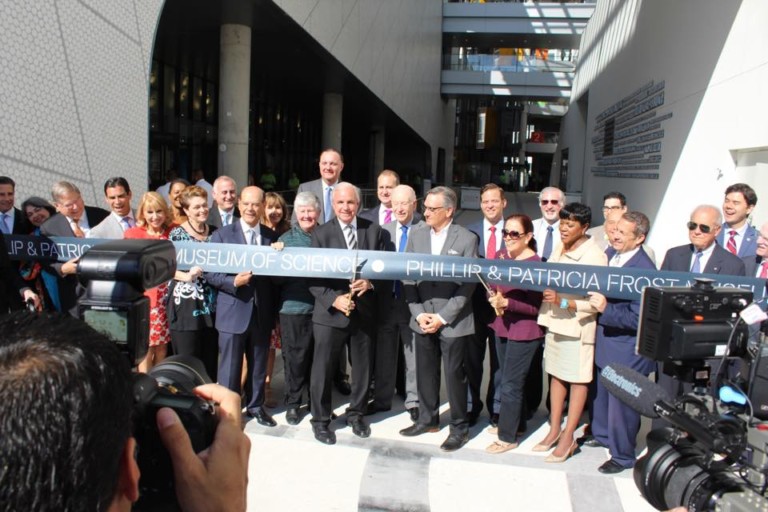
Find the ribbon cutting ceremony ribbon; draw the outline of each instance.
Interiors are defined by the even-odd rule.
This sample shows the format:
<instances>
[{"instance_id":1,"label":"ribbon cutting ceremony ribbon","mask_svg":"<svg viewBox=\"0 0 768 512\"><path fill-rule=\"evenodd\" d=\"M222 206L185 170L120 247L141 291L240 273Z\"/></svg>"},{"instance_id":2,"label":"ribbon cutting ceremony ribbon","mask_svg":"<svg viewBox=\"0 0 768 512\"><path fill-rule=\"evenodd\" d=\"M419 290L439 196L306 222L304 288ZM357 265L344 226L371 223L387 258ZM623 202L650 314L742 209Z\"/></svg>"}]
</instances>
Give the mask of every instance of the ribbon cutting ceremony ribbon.
<instances>
[{"instance_id":1,"label":"ribbon cutting ceremony ribbon","mask_svg":"<svg viewBox=\"0 0 768 512\"><path fill-rule=\"evenodd\" d=\"M646 286L663 287L693 285L695 277L711 278L715 287L733 287L752 291L755 302L766 295L766 282L759 278L682 272L664 272L652 269L642 269L503 260L493 260L413 253L315 248L288 248L278 251L268 246L257 246L187 242L175 242L177 266L180 270L187 270L193 266L201 266L205 272L236 273L250 269L255 275L336 278L348 281L355 268L355 259L360 262L358 277L371 280L438 281L477 282L479 274L489 284L504 285L539 291L549 288L558 291L585 295L591 291L600 293L610 298L637 300ZM17 260L67 261L81 256L91 247L111 240L11 235L5 235L9 258Z\"/></svg>"}]
</instances>

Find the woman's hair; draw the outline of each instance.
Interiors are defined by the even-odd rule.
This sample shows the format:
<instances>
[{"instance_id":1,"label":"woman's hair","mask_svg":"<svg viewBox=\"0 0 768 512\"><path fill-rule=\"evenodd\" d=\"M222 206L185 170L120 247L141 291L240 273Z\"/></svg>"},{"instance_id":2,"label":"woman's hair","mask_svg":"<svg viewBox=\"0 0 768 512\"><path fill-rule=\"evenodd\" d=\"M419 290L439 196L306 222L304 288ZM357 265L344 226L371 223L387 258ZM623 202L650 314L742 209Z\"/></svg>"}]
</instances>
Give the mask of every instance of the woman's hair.
<instances>
[{"instance_id":1,"label":"woman's hair","mask_svg":"<svg viewBox=\"0 0 768 512\"><path fill-rule=\"evenodd\" d=\"M564 205L559 214L559 218L562 220L575 220L583 226L586 225L591 225L591 211L590 207L584 204L575 202Z\"/></svg>"},{"instance_id":2,"label":"woman's hair","mask_svg":"<svg viewBox=\"0 0 768 512\"><path fill-rule=\"evenodd\" d=\"M272 206L276 204L280 206L283 213L282 218L274 228L277 233L281 234L289 230L291 226L288 217L288 213L287 204L284 198L279 193L273 192L266 192L264 199L264 206L262 210L261 223L266 225L269 221L267 214L267 207Z\"/></svg>"},{"instance_id":3,"label":"woman's hair","mask_svg":"<svg viewBox=\"0 0 768 512\"><path fill-rule=\"evenodd\" d=\"M205 199L207 204L208 195L206 190L199 186L192 185L185 188L181 193L179 197L179 201L183 209L187 209L190 205L191 199L196 198L201 198Z\"/></svg>"},{"instance_id":4,"label":"woman's hair","mask_svg":"<svg viewBox=\"0 0 768 512\"><path fill-rule=\"evenodd\" d=\"M190 186L190 184L186 179L182 178L176 178L170 182L169 187L169 193L173 186L179 183L183 184L186 187Z\"/></svg>"},{"instance_id":5,"label":"woman's hair","mask_svg":"<svg viewBox=\"0 0 768 512\"><path fill-rule=\"evenodd\" d=\"M146 227L145 209L152 208L164 211L166 219L163 224L163 230L167 229L172 222L172 217L169 206L161 195L156 192L146 192L141 198L136 215L137 226Z\"/></svg>"},{"instance_id":6,"label":"woman's hair","mask_svg":"<svg viewBox=\"0 0 768 512\"><path fill-rule=\"evenodd\" d=\"M42 208L48 211L51 216L56 213L56 209L46 200L40 197L36 196L31 196L24 201L21 205L21 210L26 217L26 211L27 207Z\"/></svg>"},{"instance_id":7,"label":"woman's hair","mask_svg":"<svg viewBox=\"0 0 768 512\"><path fill-rule=\"evenodd\" d=\"M530 217L524 214L519 213L515 213L510 215L505 219L505 223L511 220L519 222L524 230L523 234L532 233L534 230L533 223ZM532 236L527 245L529 248L535 252L537 251L537 244L536 239Z\"/></svg>"}]
</instances>

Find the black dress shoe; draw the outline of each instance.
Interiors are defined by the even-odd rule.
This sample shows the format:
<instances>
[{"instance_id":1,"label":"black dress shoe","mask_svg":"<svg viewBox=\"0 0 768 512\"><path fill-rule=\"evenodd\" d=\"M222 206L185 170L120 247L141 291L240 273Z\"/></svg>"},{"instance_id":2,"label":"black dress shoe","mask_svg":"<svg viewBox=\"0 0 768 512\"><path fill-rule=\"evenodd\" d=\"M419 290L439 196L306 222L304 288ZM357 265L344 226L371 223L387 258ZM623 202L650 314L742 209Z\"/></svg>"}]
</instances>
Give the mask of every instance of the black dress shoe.
<instances>
[{"instance_id":1,"label":"black dress shoe","mask_svg":"<svg viewBox=\"0 0 768 512\"><path fill-rule=\"evenodd\" d=\"M289 425L297 425L301 422L301 417L300 412L298 407L289 407L286 412L286 420Z\"/></svg>"},{"instance_id":2,"label":"black dress shoe","mask_svg":"<svg viewBox=\"0 0 768 512\"><path fill-rule=\"evenodd\" d=\"M478 420L479 414L479 412L469 412L467 416L468 422L470 427L472 427L476 425Z\"/></svg>"},{"instance_id":3,"label":"black dress shoe","mask_svg":"<svg viewBox=\"0 0 768 512\"><path fill-rule=\"evenodd\" d=\"M448 452L456 451L465 445L468 441L468 433L459 434L455 434L451 433L445 441L440 447L441 450Z\"/></svg>"},{"instance_id":4,"label":"black dress shoe","mask_svg":"<svg viewBox=\"0 0 768 512\"><path fill-rule=\"evenodd\" d=\"M408 409L408 412L412 421L415 423L418 421L419 415L419 408L417 407L413 407Z\"/></svg>"},{"instance_id":5,"label":"black dress shoe","mask_svg":"<svg viewBox=\"0 0 768 512\"><path fill-rule=\"evenodd\" d=\"M314 435L315 439L323 444L332 445L336 443L336 438L335 433L330 430L327 425L313 425L312 428Z\"/></svg>"},{"instance_id":6,"label":"black dress shoe","mask_svg":"<svg viewBox=\"0 0 768 512\"><path fill-rule=\"evenodd\" d=\"M353 434L361 438L368 438L371 433L370 427L367 425L362 416L355 416L348 419L347 424L352 427Z\"/></svg>"},{"instance_id":7,"label":"black dress shoe","mask_svg":"<svg viewBox=\"0 0 768 512\"><path fill-rule=\"evenodd\" d=\"M494 414L491 415L490 418L489 422L492 427L498 427L499 418L499 414L494 413Z\"/></svg>"},{"instance_id":8,"label":"black dress shoe","mask_svg":"<svg viewBox=\"0 0 768 512\"><path fill-rule=\"evenodd\" d=\"M597 448L598 447L605 447L605 445L603 444L594 437L590 435L582 444L582 446L593 447Z\"/></svg>"},{"instance_id":9,"label":"black dress shoe","mask_svg":"<svg viewBox=\"0 0 768 512\"><path fill-rule=\"evenodd\" d=\"M399 431L400 435L407 437L414 437L426 433L433 433L439 431L439 426L435 425L425 425L417 423Z\"/></svg>"},{"instance_id":10,"label":"black dress shoe","mask_svg":"<svg viewBox=\"0 0 768 512\"><path fill-rule=\"evenodd\" d=\"M376 414L380 412L384 412L392 410L391 409L391 407L384 407L376 405L372 403L368 404L368 405L364 414L366 416L368 416Z\"/></svg>"},{"instance_id":11,"label":"black dress shoe","mask_svg":"<svg viewBox=\"0 0 768 512\"><path fill-rule=\"evenodd\" d=\"M623 466L617 462L613 459L609 459L609 460L602 464L598 469L599 472L605 474L616 474L621 472L628 468Z\"/></svg>"},{"instance_id":12,"label":"black dress shoe","mask_svg":"<svg viewBox=\"0 0 768 512\"><path fill-rule=\"evenodd\" d=\"M345 396L349 396L351 393L351 388L350 384L346 381L336 381L334 384L336 388L339 393Z\"/></svg>"},{"instance_id":13,"label":"black dress shoe","mask_svg":"<svg viewBox=\"0 0 768 512\"><path fill-rule=\"evenodd\" d=\"M261 407L257 408L258 409L248 411L247 414L250 417L255 418L258 423L264 426L273 427L277 425L276 421L274 420L272 416L268 413Z\"/></svg>"}]
</instances>

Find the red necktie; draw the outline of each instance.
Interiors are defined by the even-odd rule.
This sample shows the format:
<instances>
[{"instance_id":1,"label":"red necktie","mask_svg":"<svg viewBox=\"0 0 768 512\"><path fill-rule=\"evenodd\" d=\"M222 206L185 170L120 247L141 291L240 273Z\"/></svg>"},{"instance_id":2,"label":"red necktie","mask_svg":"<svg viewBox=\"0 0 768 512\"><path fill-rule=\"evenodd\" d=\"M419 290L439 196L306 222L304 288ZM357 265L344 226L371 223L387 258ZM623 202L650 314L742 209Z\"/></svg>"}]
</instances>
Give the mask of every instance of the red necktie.
<instances>
[{"instance_id":1,"label":"red necktie","mask_svg":"<svg viewBox=\"0 0 768 512\"><path fill-rule=\"evenodd\" d=\"M737 249L736 244L735 237L737 233L735 230L730 230L729 233L730 237L728 241L727 242L727 247L726 245L727 250L731 252L732 254L737 255Z\"/></svg>"},{"instance_id":2,"label":"red necktie","mask_svg":"<svg viewBox=\"0 0 768 512\"><path fill-rule=\"evenodd\" d=\"M759 277L759 278L764 279L768 279L768 261L763 261L761 264L761 271Z\"/></svg>"},{"instance_id":3,"label":"red necktie","mask_svg":"<svg viewBox=\"0 0 768 512\"><path fill-rule=\"evenodd\" d=\"M488 242L486 250L486 259L495 259L497 250L496 231L496 227L491 225L490 229L491 233L488 239Z\"/></svg>"}]
</instances>

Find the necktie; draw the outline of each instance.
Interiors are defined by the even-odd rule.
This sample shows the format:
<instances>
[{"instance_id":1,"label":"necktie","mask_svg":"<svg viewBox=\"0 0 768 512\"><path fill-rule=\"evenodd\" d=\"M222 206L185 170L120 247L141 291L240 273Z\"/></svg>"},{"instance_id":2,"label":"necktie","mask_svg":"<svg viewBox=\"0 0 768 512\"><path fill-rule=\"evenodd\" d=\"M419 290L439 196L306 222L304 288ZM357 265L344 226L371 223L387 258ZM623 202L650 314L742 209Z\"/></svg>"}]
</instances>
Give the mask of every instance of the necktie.
<instances>
[{"instance_id":1,"label":"necktie","mask_svg":"<svg viewBox=\"0 0 768 512\"><path fill-rule=\"evenodd\" d=\"M226 212L222 212L224 213L221 213L222 226L226 226L229 225L229 218L230 214Z\"/></svg>"},{"instance_id":2,"label":"necktie","mask_svg":"<svg viewBox=\"0 0 768 512\"><path fill-rule=\"evenodd\" d=\"M620 259L621 261L620 253L616 253L609 263L609 266L617 267L621 266L621 264Z\"/></svg>"},{"instance_id":3,"label":"necktie","mask_svg":"<svg viewBox=\"0 0 768 512\"><path fill-rule=\"evenodd\" d=\"M737 233L735 230L730 230L729 233L730 237L727 242L727 247L726 245L727 250L731 252L732 254L736 255L738 254L735 237Z\"/></svg>"},{"instance_id":4,"label":"necktie","mask_svg":"<svg viewBox=\"0 0 768 512\"><path fill-rule=\"evenodd\" d=\"M703 254L701 251L697 251L695 255L695 258L692 266L690 271L693 273L700 273L702 272L701 267L701 261L700 261Z\"/></svg>"},{"instance_id":5,"label":"necktie","mask_svg":"<svg viewBox=\"0 0 768 512\"><path fill-rule=\"evenodd\" d=\"M547 226L547 233L544 245L541 256L543 261L548 260L551 254L553 247L553 231L555 229L551 226Z\"/></svg>"},{"instance_id":6,"label":"necktie","mask_svg":"<svg viewBox=\"0 0 768 512\"><path fill-rule=\"evenodd\" d=\"M401 229L401 236L398 247L398 252L403 253L407 245L408 231L408 226L403 225L400 229ZM394 297L399 298L401 294L402 284L400 280L396 280L394 284Z\"/></svg>"},{"instance_id":7,"label":"necktie","mask_svg":"<svg viewBox=\"0 0 768 512\"><path fill-rule=\"evenodd\" d=\"M256 231L253 229L249 229L248 232L248 245L256 245Z\"/></svg>"},{"instance_id":8,"label":"necktie","mask_svg":"<svg viewBox=\"0 0 768 512\"><path fill-rule=\"evenodd\" d=\"M768 279L768 261L763 261L761 264L761 270L759 276L762 279Z\"/></svg>"},{"instance_id":9,"label":"necktie","mask_svg":"<svg viewBox=\"0 0 768 512\"><path fill-rule=\"evenodd\" d=\"M70 223L71 228L75 236L79 238L84 238L85 236L84 232L82 230L79 226L77 221L71 220Z\"/></svg>"},{"instance_id":10,"label":"necktie","mask_svg":"<svg viewBox=\"0 0 768 512\"><path fill-rule=\"evenodd\" d=\"M325 222L328 222L332 217L333 208L332 207L332 187L327 187L325 191L324 219Z\"/></svg>"},{"instance_id":11,"label":"necktie","mask_svg":"<svg viewBox=\"0 0 768 512\"><path fill-rule=\"evenodd\" d=\"M384 224L387 224L391 222L392 220L392 210L390 209L386 209L385 212L384 220Z\"/></svg>"},{"instance_id":12,"label":"necktie","mask_svg":"<svg viewBox=\"0 0 768 512\"><path fill-rule=\"evenodd\" d=\"M123 231L124 231L134 226L133 221L129 216L127 216L121 219L121 223L123 227Z\"/></svg>"},{"instance_id":13,"label":"necktie","mask_svg":"<svg viewBox=\"0 0 768 512\"><path fill-rule=\"evenodd\" d=\"M348 224L345 228L347 231L346 237L348 249L353 250L357 249L357 239L355 230L351 224Z\"/></svg>"},{"instance_id":14,"label":"necktie","mask_svg":"<svg viewBox=\"0 0 768 512\"><path fill-rule=\"evenodd\" d=\"M490 233L485 253L487 259L495 259L497 250L496 226L492 226L489 228L491 233Z\"/></svg>"},{"instance_id":15,"label":"necktie","mask_svg":"<svg viewBox=\"0 0 768 512\"><path fill-rule=\"evenodd\" d=\"M9 231L7 220L9 216L5 213L3 213L0 217L0 230L5 234L10 234L10 229Z\"/></svg>"}]
</instances>

